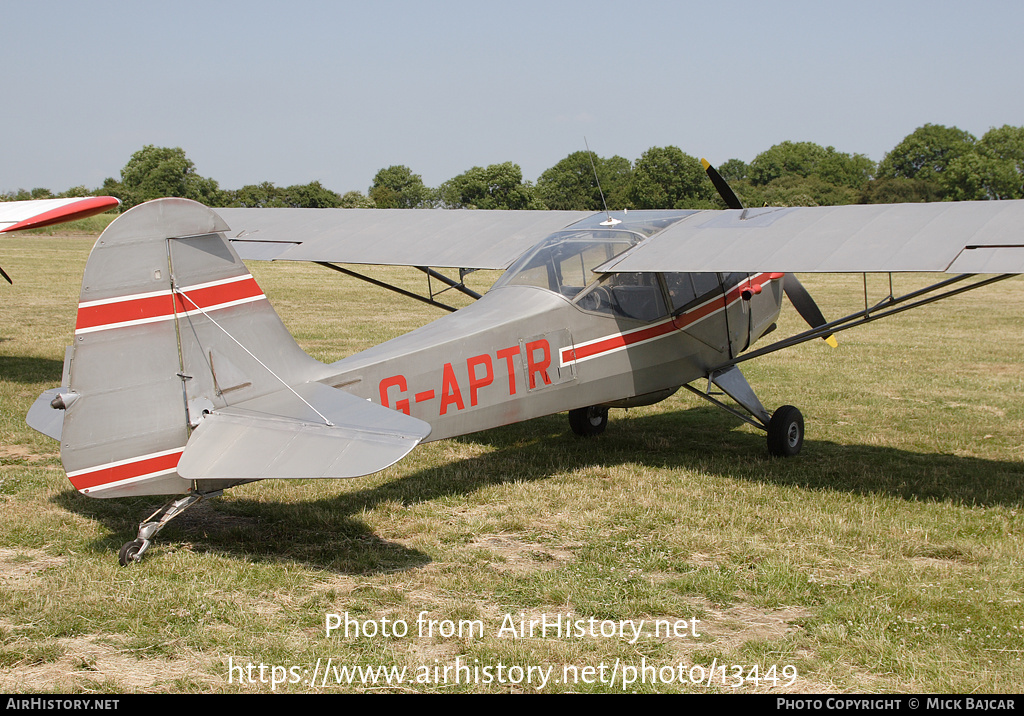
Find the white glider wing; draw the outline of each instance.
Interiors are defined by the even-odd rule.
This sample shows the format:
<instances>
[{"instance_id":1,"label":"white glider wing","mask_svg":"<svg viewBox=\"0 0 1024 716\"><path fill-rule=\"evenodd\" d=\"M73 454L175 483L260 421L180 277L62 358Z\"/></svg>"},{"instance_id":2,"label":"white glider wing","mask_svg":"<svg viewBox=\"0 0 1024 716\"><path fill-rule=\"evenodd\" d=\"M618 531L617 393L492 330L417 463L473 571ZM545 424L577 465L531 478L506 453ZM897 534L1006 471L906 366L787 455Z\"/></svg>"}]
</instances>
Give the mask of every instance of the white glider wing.
<instances>
[{"instance_id":1,"label":"white glider wing","mask_svg":"<svg viewBox=\"0 0 1024 716\"><path fill-rule=\"evenodd\" d=\"M117 198L107 196L91 197L0 202L0 234L15 231L49 226L87 217L113 209L121 203ZM0 275L11 284L13 282L7 273L0 267Z\"/></svg>"},{"instance_id":2,"label":"white glider wing","mask_svg":"<svg viewBox=\"0 0 1024 716\"><path fill-rule=\"evenodd\" d=\"M0 202L0 233L43 227L83 218L107 211L118 206L119 200L110 196L89 197Z\"/></svg>"}]
</instances>

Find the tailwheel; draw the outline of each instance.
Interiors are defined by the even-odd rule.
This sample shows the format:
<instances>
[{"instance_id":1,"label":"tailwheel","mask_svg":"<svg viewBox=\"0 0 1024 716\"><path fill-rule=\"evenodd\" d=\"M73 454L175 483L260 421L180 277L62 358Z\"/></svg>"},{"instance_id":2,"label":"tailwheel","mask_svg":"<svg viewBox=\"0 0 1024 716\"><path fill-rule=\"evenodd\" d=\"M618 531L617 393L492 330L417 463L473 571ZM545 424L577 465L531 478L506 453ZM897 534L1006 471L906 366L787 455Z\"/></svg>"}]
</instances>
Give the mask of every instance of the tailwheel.
<instances>
[{"instance_id":1,"label":"tailwheel","mask_svg":"<svg viewBox=\"0 0 1024 716\"><path fill-rule=\"evenodd\" d=\"M148 546L144 540L136 539L123 545L119 553L119 561L120 565L125 567L136 562L141 561L142 554Z\"/></svg>"},{"instance_id":2,"label":"tailwheel","mask_svg":"<svg viewBox=\"0 0 1024 716\"><path fill-rule=\"evenodd\" d=\"M143 555L151 545L153 537L174 518L178 516L188 508L205 498L222 494L222 489L206 493L194 491L182 497L173 499L156 511L145 521L140 524L136 539L123 545L119 553L119 564L124 567L141 561Z\"/></svg>"},{"instance_id":3,"label":"tailwheel","mask_svg":"<svg viewBox=\"0 0 1024 716\"><path fill-rule=\"evenodd\" d=\"M608 421L608 408L601 406L590 406L569 411L569 421L572 431L579 436L587 437L599 435L604 432Z\"/></svg>"},{"instance_id":4,"label":"tailwheel","mask_svg":"<svg viewBox=\"0 0 1024 716\"><path fill-rule=\"evenodd\" d=\"M791 457L796 455L801 451L804 434L804 423L803 416L795 406L786 405L779 408L772 414L767 427L767 442L770 455L781 457Z\"/></svg>"}]
</instances>

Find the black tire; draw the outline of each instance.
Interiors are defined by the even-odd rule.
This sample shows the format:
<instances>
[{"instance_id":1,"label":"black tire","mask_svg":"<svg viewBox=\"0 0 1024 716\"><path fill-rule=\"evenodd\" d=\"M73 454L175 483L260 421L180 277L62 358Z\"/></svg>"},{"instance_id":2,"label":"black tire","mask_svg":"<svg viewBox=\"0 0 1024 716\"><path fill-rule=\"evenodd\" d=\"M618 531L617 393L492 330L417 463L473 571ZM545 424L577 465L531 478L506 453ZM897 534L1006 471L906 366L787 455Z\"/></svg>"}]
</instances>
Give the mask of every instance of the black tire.
<instances>
[{"instance_id":1,"label":"black tire","mask_svg":"<svg viewBox=\"0 0 1024 716\"><path fill-rule=\"evenodd\" d=\"M608 421L608 408L601 406L592 406L569 411L569 421L572 431L579 436L588 437L596 436L604 432Z\"/></svg>"},{"instance_id":2,"label":"black tire","mask_svg":"<svg viewBox=\"0 0 1024 716\"><path fill-rule=\"evenodd\" d=\"M767 439L769 453L773 456L780 457L793 457L801 451L804 435L804 422L803 417L799 410L793 406L786 405L779 408L773 413L768 424Z\"/></svg>"},{"instance_id":3,"label":"black tire","mask_svg":"<svg viewBox=\"0 0 1024 716\"><path fill-rule=\"evenodd\" d=\"M143 546L143 542L139 538L123 545L119 553L119 562L121 566L125 567L141 560L138 555Z\"/></svg>"}]
</instances>

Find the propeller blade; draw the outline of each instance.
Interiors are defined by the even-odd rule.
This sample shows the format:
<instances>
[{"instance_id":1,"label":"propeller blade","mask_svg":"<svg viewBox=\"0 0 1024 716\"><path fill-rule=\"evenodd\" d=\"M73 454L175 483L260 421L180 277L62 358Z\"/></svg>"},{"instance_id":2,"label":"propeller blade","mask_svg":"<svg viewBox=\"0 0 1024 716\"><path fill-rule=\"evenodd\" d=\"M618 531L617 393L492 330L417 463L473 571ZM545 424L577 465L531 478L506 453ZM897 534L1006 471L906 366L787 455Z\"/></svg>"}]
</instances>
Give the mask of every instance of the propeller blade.
<instances>
[{"instance_id":1,"label":"propeller blade","mask_svg":"<svg viewBox=\"0 0 1024 716\"><path fill-rule=\"evenodd\" d=\"M786 273L783 282L783 290L798 312L812 328L816 328L828 322L809 293L792 273ZM726 181L706 159L702 158L701 162L707 174L729 209L743 209L743 205ZM837 347L837 340L830 334L822 338L832 347Z\"/></svg>"},{"instance_id":2,"label":"propeller blade","mask_svg":"<svg viewBox=\"0 0 1024 716\"><path fill-rule=\"evenodd\" d=\"M784 292L797 311L812 328L816 328L828 322L809 293L793 273L786 273L783 281L783 288ZM822 337L832 347L837 347L837 342L833 334Z\"/></svg>"},{"instance_id":3,"label":"propeller blade","mask_svg":"<svg viewBox=\"0 0 1024 716\"><path fill-rule=\"evenodd\" d=\"M733 209L742 209L743 205L725 180L711 164L706 159L702 158L701 161L705 171L728 208Z\"/></svg>"},{"instance_id":4,"label":"propeller blade","mask_svg":"<svg viewBox=\"0 0 1024 716\"><path fill-rule=\"evenodd\" d=\"M1 268L0 269L0 274L9 284L13 285L13 281L12 280L6 272Z\"/></svg>"},{"instance_id":5,"label":"propeller blade","mask_svg":"<svg viewBox=\"0 0 1024 716\"><path fill-rule=\"evenodd\" d=\"M798 312L813 329L828 323L813 299L797 278L793 274L787 273L783 280L783 290ZM702 158L701 162L708 176L729 209L742 209L743 205L726 181L708 161ZM837 342L832 334L822 337L831 347L837 347Z\"/></svg>"}]
</instances>

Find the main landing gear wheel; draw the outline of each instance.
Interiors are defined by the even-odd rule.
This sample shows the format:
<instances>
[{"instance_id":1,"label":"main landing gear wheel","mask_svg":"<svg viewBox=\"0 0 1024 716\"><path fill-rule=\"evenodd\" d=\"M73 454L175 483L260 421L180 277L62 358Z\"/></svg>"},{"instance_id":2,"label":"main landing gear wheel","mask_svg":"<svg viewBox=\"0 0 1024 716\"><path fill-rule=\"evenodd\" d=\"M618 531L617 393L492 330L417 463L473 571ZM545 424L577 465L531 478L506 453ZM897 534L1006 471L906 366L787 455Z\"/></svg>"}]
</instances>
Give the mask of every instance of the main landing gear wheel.
<instances>
[{"instance_id":1,"label":"main landing gear wheel","mask_svg":"<svg viewBox=\"0 0 1024 716\"><path fill-rule=\"evenodd\" d=\"M803 417L799 410L793 406L786 405L779 408L772 414L767 427L767 438L769 453L777 457L791 457L796 455L801 451L804 434L804 424Z\"/></svg>"},{"instance_id":2,"label":"main landing gear wheel","mask_svg":"<svg viewBox=\"0 0 1024 716\"><path fill-rule=\"evenodd\" d=\"M591 406L569 411L569 420L570 426L574 433L580 436L587 437L595 436L604 432L608 421L608 408L600 406Z\"/></svg>"}]
</instances>

